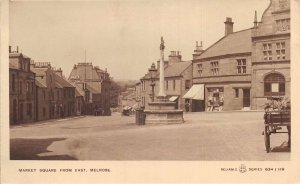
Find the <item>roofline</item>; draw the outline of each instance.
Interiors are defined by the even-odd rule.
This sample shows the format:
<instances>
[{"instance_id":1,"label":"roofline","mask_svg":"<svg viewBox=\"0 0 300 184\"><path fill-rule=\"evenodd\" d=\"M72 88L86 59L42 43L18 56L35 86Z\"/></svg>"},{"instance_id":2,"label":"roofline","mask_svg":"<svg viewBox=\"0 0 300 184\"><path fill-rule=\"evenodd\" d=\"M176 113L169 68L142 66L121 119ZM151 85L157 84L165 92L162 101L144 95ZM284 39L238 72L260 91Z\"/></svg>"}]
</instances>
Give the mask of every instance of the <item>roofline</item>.
<instances>
[{"instance_id":1,"label":"roofline","mask_svg":"<svg viewBox=\"0 0 300 184\"><path fill-rule=\"evenodd\" d=\"M234 53L221 55L209 57L197 59L193 60L193 63L205 60L216 59L221 57L225 58L223 57L228 57L238 55L247 55L251 56L252 54L252 52L243 52L239 53Z\"/></svg>"},{"instance_id":2,"label":"roofline","mask_svg":"<svg viewBox=\"0 0 300 184\"><path fill-rule=\"evenodd\" d=\"M204 52L200 54L200 56L201 57L201 55L202 55L207 52L207 51L218 43L222 41L222 40L228 36L230 36L230 35L244 31L250 30L253 28L249 28L247 29L246 29L234 32L224 36L217 41L209 47L207 49L206 48ZM204 58L200 58L201 59L202 59ZM213 55L212 57L214 57Z\"/></svg>"}]
</instances>

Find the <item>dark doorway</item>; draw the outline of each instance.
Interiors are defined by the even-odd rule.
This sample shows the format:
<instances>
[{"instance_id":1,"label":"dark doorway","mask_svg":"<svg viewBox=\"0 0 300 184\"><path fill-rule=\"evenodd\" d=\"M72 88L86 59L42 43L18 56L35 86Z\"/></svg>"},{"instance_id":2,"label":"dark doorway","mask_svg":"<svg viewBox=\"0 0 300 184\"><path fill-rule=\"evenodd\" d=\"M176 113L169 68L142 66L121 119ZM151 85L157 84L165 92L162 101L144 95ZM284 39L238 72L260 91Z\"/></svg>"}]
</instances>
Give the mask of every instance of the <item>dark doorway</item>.
<instances>
[{"instance_id":1,"label":"dark doorway","mask_svg":"<svg viewBox=\"0 0 300 184\"><path fill-rule=\"evenodd\" d=\"M200 112L205 111L205 105L204 100L192 100L192 112Z\"/></svg>"},{"instance_id":2,"label":"dark doorway","mask_svg":"<svg viewBox=\"0 0 300 184\"><path fill-rule=\"evenodd\" d=\"M243 107L250 107L250 89L243 89Z\"/></svg>"}]
</instances>

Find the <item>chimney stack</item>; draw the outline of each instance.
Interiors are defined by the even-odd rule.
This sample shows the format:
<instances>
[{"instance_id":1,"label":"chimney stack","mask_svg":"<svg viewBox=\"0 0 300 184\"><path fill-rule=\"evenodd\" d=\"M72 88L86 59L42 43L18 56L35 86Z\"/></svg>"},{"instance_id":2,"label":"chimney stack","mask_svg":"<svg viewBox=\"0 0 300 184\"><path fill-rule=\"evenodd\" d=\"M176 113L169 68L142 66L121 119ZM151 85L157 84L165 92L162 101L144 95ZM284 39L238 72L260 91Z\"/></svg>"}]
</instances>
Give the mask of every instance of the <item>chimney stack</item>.
<instances>
[{"instance_id":1,"label":"chimney stack","mask_svg":"<svg viewBox=\"0 0 300 184\"><path fill-rule=\"evenodd\" d=\"M11 53L11 46L9 44L9 53Z\"/></svg>"},{"instance_id":2,"label":"chimney stack","mask_svg":"<svg viewBox=\"0 0 300 184\"><path fill-rule=\"evenodd\" d=\"M233 24L235 23L232 22L232 18L227 17L225 23L224 21L225 25L225 36L229 35L229 34L233 33Z\"/></svg>"},{"instance_id":3,"label":"chimney stack","mask_svg":"<svg viewBox=\"0 0 300 184\"><path fill-rule=\"evenodd\" d=\"M204 52L202 41L201 41L199 46L198 41L196 41L196 49L194 50L193 59L195 59L199 56Z\"/></svg>"},{"instance_id":4,"label":"chimney stack","mask_svg":"<svg viewBox=\"0 0 300 184\"><path fill-rule=\"evenodd\" d=\"M17 45L17 53L19 53L19 47Z\"/></svg>"},{"instance_id":5,"label":"chimney stack","mask_svg":"<svg viewBox=\"0 0 300 184\"><path fill-rule=\"evenodd\" d=\"M61 77L63 77L62 73L62 69L60 68L56 70L55 69L55 73L59 75Z\"/></svg>"},{"instance_id":6,"label":"chimney stack","mask_svg":"<svg viewBox=\"0 0 300 184\"><path fill-rule=\"evenodd\" d=\"M180 51L171 51L171 54L169 56L168 64L173 64L174 63L181 62L182 57L180 53Z\"/></svg>"}]
</instances>

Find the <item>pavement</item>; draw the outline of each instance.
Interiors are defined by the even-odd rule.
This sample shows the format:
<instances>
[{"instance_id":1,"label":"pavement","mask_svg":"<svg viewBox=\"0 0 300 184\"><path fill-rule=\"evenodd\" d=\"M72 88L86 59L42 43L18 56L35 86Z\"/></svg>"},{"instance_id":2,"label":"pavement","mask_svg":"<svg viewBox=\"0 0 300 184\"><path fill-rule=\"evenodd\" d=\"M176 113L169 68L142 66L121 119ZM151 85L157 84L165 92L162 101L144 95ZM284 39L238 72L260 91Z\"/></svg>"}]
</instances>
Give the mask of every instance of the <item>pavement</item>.
<instances>
[{"instance_id":1,"label":"pavement","mask_svg":"<svg viewBox=\"0 0 300 184\"><path fill-rule=\"evenodd\" d=\"M261 134L264 128L263 119L263 112L259 111L232 111L230 112L208 112L184 113L185 123L181 124L163 125L151 125L139 126L135 124L135 116L123 116L119 113L113 113L112 116L92 116L78 117L60 120L54 120L14 126L10 127L11 153L10 155L12 160L160 160L201 161L285 161L290 159L290 153L287 147L288 134L271 134L271 143L272 151L266 154L264 143L264 136Z\"/></svg>"}]
</instances>

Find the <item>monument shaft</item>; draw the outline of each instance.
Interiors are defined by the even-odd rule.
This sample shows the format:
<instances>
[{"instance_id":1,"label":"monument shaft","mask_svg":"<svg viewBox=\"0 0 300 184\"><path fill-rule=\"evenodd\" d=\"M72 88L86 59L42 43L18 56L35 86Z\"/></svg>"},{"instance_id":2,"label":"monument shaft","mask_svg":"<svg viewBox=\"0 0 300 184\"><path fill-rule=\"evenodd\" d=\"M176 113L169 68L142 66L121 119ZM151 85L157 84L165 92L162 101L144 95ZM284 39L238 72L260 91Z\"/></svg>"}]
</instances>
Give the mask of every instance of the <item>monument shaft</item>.
<instances>
[{"instance_id":1,"label":"monument shaft","mask_svg":"<svg viewBox=\"0 0 300 184\"><path fill-rule=\"evenodd\" d=\"M166 96L164 86L164 41L162 36L161 38L160 53L160 79L159 92L158 96L163 97L165 97Z\"/></svg>"}]
</instances>

